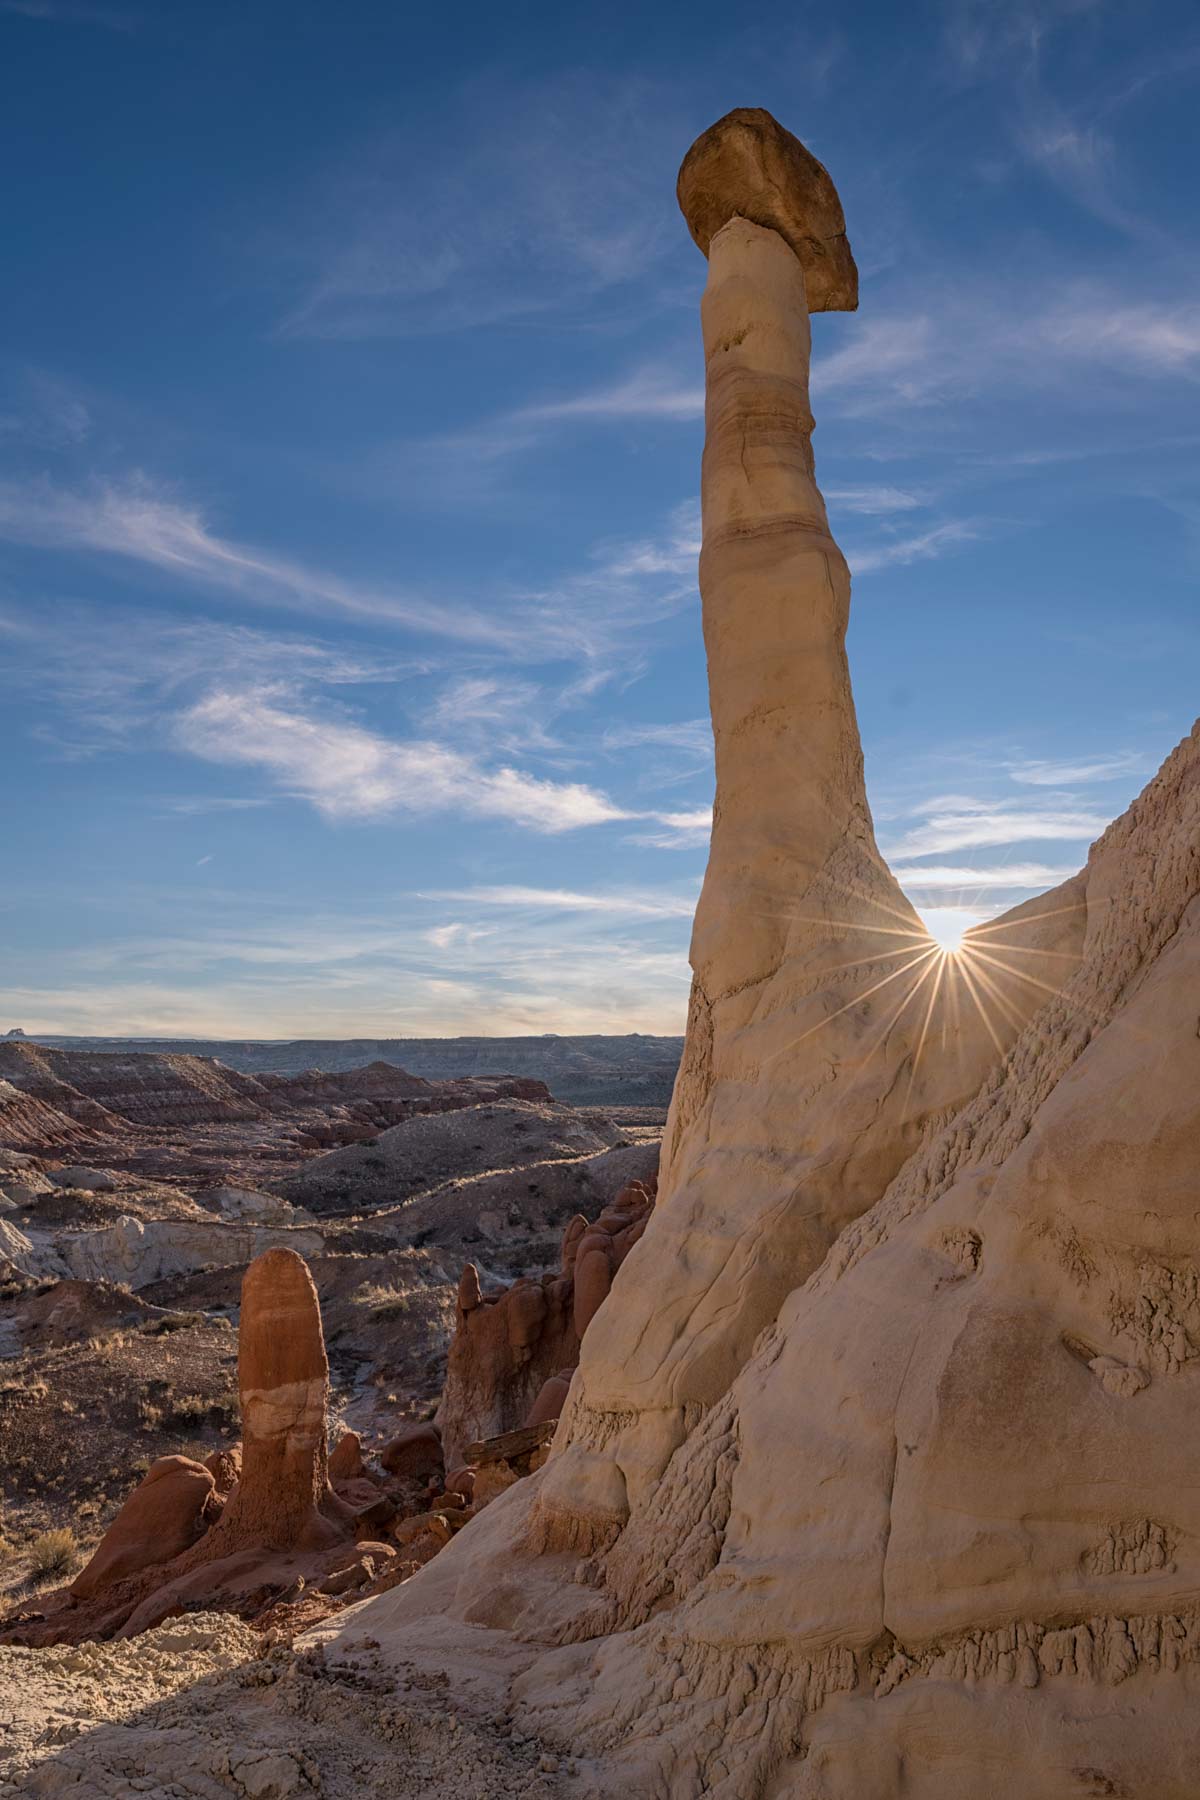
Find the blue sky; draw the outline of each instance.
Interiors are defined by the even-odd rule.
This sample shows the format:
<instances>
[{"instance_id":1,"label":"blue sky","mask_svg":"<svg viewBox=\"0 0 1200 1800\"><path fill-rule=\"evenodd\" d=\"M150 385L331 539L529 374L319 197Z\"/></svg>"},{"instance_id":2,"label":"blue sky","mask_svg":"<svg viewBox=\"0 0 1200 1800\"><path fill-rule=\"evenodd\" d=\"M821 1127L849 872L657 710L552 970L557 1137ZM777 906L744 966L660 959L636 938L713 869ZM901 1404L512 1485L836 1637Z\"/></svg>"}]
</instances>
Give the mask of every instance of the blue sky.
<instances>
[{"instance_id":1,"label":"blue sky","mask_svg":"<svg viewBox=\"0 0 1200 1800\"><path fill-rule=\"evenodd\" d=\"M841 192L862 277L860 312L814 321L818 475L855 576L850 649L878 836L916 902L934 918L987 916L1069 873L1194 720L1200 668L1200 224L1200 22L1193 4L1083 0L755 6L457 7L0 0L0 128L5 170L0 350L0 669L5 777L0 1029L258 1036L682 1029L690 916L703 870L713 780L695 570L702 389L697 303L706 271L673 202L676 167L694 135L735 104L765 104L827 163Z\"/></svg>"}]
</instances>

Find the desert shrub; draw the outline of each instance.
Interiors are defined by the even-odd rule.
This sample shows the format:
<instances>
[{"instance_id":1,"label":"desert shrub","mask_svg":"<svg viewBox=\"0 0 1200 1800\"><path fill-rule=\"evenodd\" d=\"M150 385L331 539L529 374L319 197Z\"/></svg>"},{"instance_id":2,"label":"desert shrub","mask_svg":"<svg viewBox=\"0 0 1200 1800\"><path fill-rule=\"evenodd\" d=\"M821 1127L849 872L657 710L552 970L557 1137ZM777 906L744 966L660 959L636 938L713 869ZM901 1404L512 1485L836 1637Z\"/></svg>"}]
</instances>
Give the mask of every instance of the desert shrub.
<instances>
[{"instance_id":1,"label":"desert shrub","mask_svg":"<svg viewBox=\"0 0 1200 1800\"><path fill-rule=\"evenodd\" d=\"M356 1297L360 1303L369 1309L376 1320L384 1321L402 1316L409 1310L411 1294L380 1284L363 1286Z\"/></svg>"},{"instance_id":2,"label":"desert shrub","mask_svg":"<svg viewBox=\"0 0 1200 1800\"><path fill-rule=\"evenodd\" d=\"M208 1397L197 1394L177 1396L164 1408L161 1421L165 1429L173 1429L181 1432L196 1431L201 1427L226 1427L240 1418L240 1407L237 1397L231 1394Z\"/></svg>"},{"instance_id":3,"label":"desert shrub","mask_svg":"<svg viewBox=\"0 0 1200 1800\"><path fill-rule=\"evenodd\" d=\"M212 1403L205 1397L197 1394L178 1396L173 1402L171 1408L171 1417L173 1421L185 1422L189 1420L204 1418L208 1413Z\"/></svg>"},{"instance_id":4,"label":"desert shrub","mask_svg":"<svg viewBox=\"0 0 1200 1800\"><path fill-rule=\"evenodd\" d=\"M65 1574L75 1567L78 1556L78 1547L74 1532L69 1528L63 1527L42 1532L31 1542L30 1551L34 1573L40 1580Z\"/></svg>"}]
</instances>

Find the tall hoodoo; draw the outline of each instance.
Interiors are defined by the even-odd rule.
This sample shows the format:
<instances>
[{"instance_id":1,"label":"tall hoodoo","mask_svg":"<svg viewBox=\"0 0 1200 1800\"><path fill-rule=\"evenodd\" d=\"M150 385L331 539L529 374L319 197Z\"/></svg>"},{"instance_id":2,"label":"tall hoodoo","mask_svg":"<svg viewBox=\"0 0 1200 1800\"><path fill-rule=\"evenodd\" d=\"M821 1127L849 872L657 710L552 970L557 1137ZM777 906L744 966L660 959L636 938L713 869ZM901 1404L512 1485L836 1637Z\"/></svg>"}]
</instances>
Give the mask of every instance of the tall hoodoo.
<instances>
[{"instance_id":1,"label":"tall hoodoo","mask_svg":"<svg viewBox=\"0 0 1200 1800\"><path fill-rule=\"evenodd\" d=\"M344 1535L325 1515L336 1507L328 1481L326 1438L329 1374L316 1289L305 1261L293 1251L275 1247L251 1262L243 1281L238 1363L243 1432L242 1475L212 1541L225 1553L243 1539L282 1550L315 1549Z\"/></svg>"},{"instance_id":2,"label":"tall hoodoo","mask_svg":"<svg viewBox=\"0 0 1200 1800\"><path fill-rule=\"evenodd\" d=\"M836 199L822 170L764 114L739 112L707 132L683 165L680 196L710 265L704 312L708 391L701 582L718 760L712 855L693 940L694 995L656 1210L588 1330L548 1465L496 1501L424 1574L371 1607L371 1631L446 1658L478 1652L517 1672L505 1698L525 1726L598 1761L595 1793L673 1800L999 1800L1091 1794L1195 1800L1200 1752L1200 1492L1191 1469L1200 1367L1200 1255L1194 1163L1200 1132L1200 724L1064 886L975 931L959 959L939 957L877 854L843 650L849 582L813 481L807 389L809 310L854 299Z\"/></svg>"},{"instance_id":3,"label":"tall hoodoo","mask_svg":"<svg viewBox=\"0 0 1200 1800\"><path fill-rule=\"evenodd\" d=\"M667 1127L658 1214L622 1275L622 1303L590 1332L568 1415L570 1437L545 1478L541 1515L546 1541L605 1542L649 1492L695 1412L721 1397L784 1298L818 1264L836 1233L875 1200L933 1120L969 1094L1040 998L1030 987L987 1030L958 973L940 955L876 849L845 649L851 582L815 480L809 398L810 311L856 307L857 277L836 192L826 170L765 111L738 108L702 135L683 162L677 191L689 228L710 263L701 312L707 377L700 580L716 758L716 796L710 858L690 948L694 978L684 1056ZM1074 955L1082 926L1078 905L1048 898L1046 920L1024 926L1026 941ZM611 1416L636 1414L613 1448ZM662 1269L672 1270L670 1304L663 1305Z\"/></svg>"}]
</instances>

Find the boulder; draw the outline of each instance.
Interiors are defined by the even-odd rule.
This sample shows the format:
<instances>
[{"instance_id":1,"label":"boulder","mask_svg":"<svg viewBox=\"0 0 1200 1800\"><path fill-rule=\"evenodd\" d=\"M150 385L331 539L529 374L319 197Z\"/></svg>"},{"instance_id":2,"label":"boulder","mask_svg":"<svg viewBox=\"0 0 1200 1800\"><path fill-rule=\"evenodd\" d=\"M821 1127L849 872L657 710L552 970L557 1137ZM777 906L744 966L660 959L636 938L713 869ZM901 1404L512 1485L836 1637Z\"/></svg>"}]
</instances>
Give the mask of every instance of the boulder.
<instances>
[{"instance_id":1,"label":"boulder","mask_svg":"<svg viewBox=\"0 0 1200 1800\"><path fill-rule=\"evenodd\" d=\"M362 1477L365 1473L360 1435L352 1431L342 1433L329 1457L328 1471L331 1482L340 1483Z\"/></svg>"},{"instance_id":2,"label":"boulder","mask_svg":"<svg viewBox=\"0 0 1200 1800\"><path fill-rule=\"evenodd\" d=\"M404 1428L381 1449L378 1462L392 1475L422 1481L441 1477L443 1466L443 1451L441 1434L435 1423L415 1423Z\"/></svg>"},{"instance_id":3,"label":"boulder","mask_svg":"<svg viewBox=\"0 0 1200 1800\"><path fill-rule=\"evenodd\" d=\"M220 1503L212 1472L201 1463L176 1454L157 1459L115 1517L90 1560L69 1586L76 1599L88 1599L110 1586L152 1566L169 1563L197 1541L220 1514Z\"/></svg>"},{"instance_id":4,"label":"boulder","mask_svg":"<svg viewBox=\"0 0 1200 1800\"><path fill-rule=\"evenodd\" d=\"M549 1378L544 1384L523 1423L527 1428L559 1419L565 1405L574 1371L564 1370Z\"/></svg>"},{"instance_id":5,"label":"boulder","mask_svg":"<svg viewBox=\"0 0 1200 1800\"><path fill-rule=\"evenodd\" d=\"M69 1165L49 1172L48 1178L53 1185L60 1188L102 1193L115 1191L116 1183L111 1173L81 1165Z\"/></svg>"}]
</instances>

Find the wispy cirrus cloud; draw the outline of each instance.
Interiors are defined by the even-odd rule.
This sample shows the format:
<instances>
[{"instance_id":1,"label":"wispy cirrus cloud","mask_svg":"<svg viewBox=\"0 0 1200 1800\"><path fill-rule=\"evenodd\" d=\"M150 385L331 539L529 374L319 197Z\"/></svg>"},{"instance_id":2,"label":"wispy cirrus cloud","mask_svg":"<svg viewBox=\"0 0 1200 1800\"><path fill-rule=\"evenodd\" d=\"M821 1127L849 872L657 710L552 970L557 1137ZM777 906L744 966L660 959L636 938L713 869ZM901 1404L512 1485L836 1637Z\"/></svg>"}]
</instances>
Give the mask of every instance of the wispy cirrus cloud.
<instances>
[{"instance_id":1,"label":"wispy cirrus cloud","mask_svg":"<svg viewBox=\"0 0 1200 1800\"><path fill-rule=\"evenodd\" d=\"M1044 840L1086 842L1103 832L1111 820L1104 814L1057 800L1039 808L953 795L929 801L921 811L926 815L922 821L884 849L893 866L904 858L944 854L963 849L1004 846Z\"/></svg>"},{"instance_id":2,"label":"wispy cirrus cloud","mask_svg":"<svg viewBox=\"0 0 1200 1800\"><path fill-rule=\"evenodd\" d=\"M509 416L516 421L604 420L643 419L693 420L704 417L705 397L703 383L673 381L656 368L639 371L612 384L583 392L558 401L548 401L524 407Z\"/></svg>"},{"instance_id":3,"label":"wispy cirrus cloud","mask_svg":"<svg viewBox=\"0 0 1200 1800\"><path fill-rule=\"evenodd\" d=\"M1026 862L979 867L960 865L916 865L892 864L892 873L907 893L952 890L977 890L984 891L1014 889L1039 890L1059 885L1078 871L1074 868Z\"/></svg>"},{"instance_id":4,"label":"wispy cirrus cloud","mask_svg":"<svg viewBox=\"0 0 1200 1800\"><path fill-rule=\"evenodd\" d=\"M673 509L662 532L656 538L637 540L611 549L602 558L604 570L610 576L620 579L664 574L689 577L689 587L694 586L701 543L700 504L698 498L683 502Z\"/></svg>"},{"instance_id":5,"label":"wispy cirrus cloud","mask_svg":"<svg viewBox=\"0 0 1200 1800\"><path fill-rule=\"evenodd\" d=\"M194 584L242 597L256 605L328 618L332 612L365 626L412 631L505 659L544 663L562 659L587 663L643 629L656 610L672 607L694 590L693 570L699 546L696 502L674 509L658 538L598 546L588 566L567 573L553 586L535 589L512 584L490 595L491 606L458 604L435 594L414 593L340 576L318 566L226 538L214 530L197 507L170 496L142 476L67 489L44 480L0 479L0 539L49 549L115 555ZM676 578L655 592L647 585L665 574ZM604 597L602 609L584 602L596 594Z\"/></svg>"},{"instance_id":6,"label":"wispy cirrus cloud","mask_svg":"<svg viewBox=\"0 0 1200 1800\"><path fill-rule=\"evenodd\" d=\"M510 885L434 891L423 897L480 906L536 912L598 913L611 916L656 919L690 919L695 909L696 896L638 890L581 892L574 890L550 889Z\"/></svg>"},{"instance_id":7,"label":"wispy cirrus cloud","mask_svg":"<svg viewBox=\"0 0 1200 1800\"><path fill-rule=\"evenodd\" d=\"M151 612L48 604L25 616L0 612L0 629L10 652L0 668L0 680L26 691L34 687L46 699L44 730L53 730L59 748L78 756L142 741L164 715L173 713L213 685L234 676L243 684L278 682L336 688L410 679L422 672L419 661L342 648L325 639L270 632L201 617L184 620ZM226 801L228 806L252 804L242 799Z\"/></svg>"},{"instance_id":8,"label":"wispy cirrus cloud","mask_svg":"<svg viewBox=\"0 0 1200 1800\"><path fill-rule=\"evenodd\" d=\"M711 762L713 747L713 732L710 720L705 717L669 723L623 723L606 729L603 740L606 748L623 748L645 746L664 746Z\"/></svg>"},{"instance_id":9,"label":"wispy cirrus cloud","mask_svg":"<svg viewBox=\"0 0 1200 1800\"><path fill-rule=\"evenodd\" d=\"M711 836L712 822L712 807L708 806L678 811L648 815L657 821L658 829L634 834L629 841L642 846L663 849L690 849L707 847Z\"/></svg>"},{"instance_id":10,"label":"wispy cirrus cloud","mask_svg":"<svg viewBox=\"0 0 1200 1800\"><path fill-rule=\"evenodd\" d=\"M91 406L80 389L36 365L25 363L6 369L0 382L0 442L7 447L17 444L42 450L58 451L79 446L90 436L94 424Z\"/></svg>"},{"instance_id":11,"label":"wispy cirrus cloud","mask_svg":"<svg viewBox=\"0 0 1200 1800\"><path fill-rule=\"evenodd\" d=\"M552 782L508 766L493 768L443 742L393 740L349 720L308 711L285 689L275 685L243 690L215 690L179 716L174 729L175 742L192 754L214 763L259 768L284 791L307 801L329 819L369 819L397 813L418 814L452 812L507 821L536 832L555 834L631 816L600 792L583 784Z\"/></svg>"},{"instance_id":12,"label":"wispy cirrus cloud","mask_svg":"<svg viewBox=\"0 0 1200 1800\"><path fill-rule=\"evenodd\" d=\"M1200 378L1200 306L1193 303L1170 304L1148 299L1140 304L1120 305L1081 288L1077 302L1049 310L1035 326L1043 342L1058 352L1089 361L1112 359L1152 375Z\"/></svg>"},{"instance_id":13,"label":"wispy cirrus cloud","mask_svg":"<svg viewBox=\"0 0 1200 1800\"><path fill-rule=\"evenodd\" d=\"M278 246L274 266L291 264L299 290L286 307L279 328L283 336L358 339L456 330L590 309L678 246L677 232L660 199L681 136L671 96L636 78L601 79L593 70L587 78L560 75L540 82L465 83L446 103L439 121L439 156L430 163L426 121L348 147L306 194L288 243Z\"/></svg>"},{"instance_id":14,"label":"wispy cirrus cloud","mask_svg":"<svg viewBox=\"0 0 1200 1800\"><path fill-rule=\"evenodd\" d=\"M542 449L548 439L577 424L611 425L634 421L683 423L704 417L704 385L672 376L653 366L573 395L526 404L388 453L385 462L428 472L430 462L448 465L457 491L463 491L465 463L469 472L465 480L481 491L511 473L514 461Z\"/></svg>"},{"instance_id":15,"label":"wispy cirrus cloud","mask_svg":"<svg viewBox=\"0 0 1200 1800\"><path fill-rule=\"evenodd\" d=\"M917 315L898 315L857 324L848 340L834 351L814 354L810 385L814 397L836 396L841 411L852 401L854 409L921 404L943 393L955 371L943 355L939 355L938 333L932 317Z\"/></svg>"},{"instance_id":16,"label":"wispy cirrus cloud","mask_svg":"<svg viewBox=\"0 0 1200 1800\"><path fill-rule=\"evenodd\" d=\"M490 1034L576 1031L670 1033L682 1030L689 981L685 916L670 910L639 914L603 907L470 903L470 916L446 919L442 899L412 895L390 902L385 913L357 910L349 902L332 913L312 913L270 890L255 896L248 916L243 893L226 895L190 870L188 882L161 896L173 929L127 931L122 910L114 931L103 930L103 904L90 915L86 937L57 956L54 980L43 983L15 965L5 983L6 1002L31 1032L279 1037L312 1035L314 1019L332 1036L443 1035L478 1031L483 1020ZM657 896L653 890L637 890L648 906Z\"/></svg>"},{"instance_id":17,"label":"wispy cirrus cloud","mask_svg":"<svg viewBox=\"0 0 1200 1800\"><path fill-rule=\"evenodd\" d=\"M837 511L872 516L884 517L920 509L929 503L924 493L885 484L865 484L846 486L835 483L822 486L824 497L831 508Z\"/></svg>"},{"instance_id":18,"label":"wispy cirrus cloud","mask_svg":"<svg viewBox=\"0 0 1200 1800\"><path fill-rule=\"evenodd\" d=\"M272 606L282 605L327 616L331 609L364 622L405 627L442 637L508 650L520 637L503 618L436 600L349 581L298 560L237 543L214 532L198 508L168 496L144 477L133 476L120 483L96 483L77 489L58 487L44 480L0 480L0 538L58 550L82 549L112 554Z\"/></svg>"},{"instance_id":19,"label":"wispy cirrus cloud","mask_svg":"<svg viewBox=\"0 0 1200 1800\"><path fill-rule=\"evenodd\" d=\"M1048 759L1031 759L1011 762L1005 765L1011 779L1019 784L1045 787L1066 788L1081 784L1111 781L1138 774L1148 774L1150 769L1145 756L1140 752L1126 751L1092 758L1054 760Z\"/></svg>"},{"instance_id":20,"label":"wispy cirrus cloud","mask_svg":"<svg viewBox=\"0 0 1200 1800\"><path fill-rule=\"evenodd\" d=\"M976 522L964 520L946 522L922 532L903 537L887 539L873 546L848 548L845 553L853 574L861 576L889 567L938 558L954 547L975 540L980 534L980 527Z\"/></svg>"}]
</instances>

